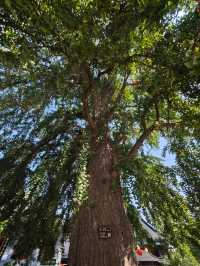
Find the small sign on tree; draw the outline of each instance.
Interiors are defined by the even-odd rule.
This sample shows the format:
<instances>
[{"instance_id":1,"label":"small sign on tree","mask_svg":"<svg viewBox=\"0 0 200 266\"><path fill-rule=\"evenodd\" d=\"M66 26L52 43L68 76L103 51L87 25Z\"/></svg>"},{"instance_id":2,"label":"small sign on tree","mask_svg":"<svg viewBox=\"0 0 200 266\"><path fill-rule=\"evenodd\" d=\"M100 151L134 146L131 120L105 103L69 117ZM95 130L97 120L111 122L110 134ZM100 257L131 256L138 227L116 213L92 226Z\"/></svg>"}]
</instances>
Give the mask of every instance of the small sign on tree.
<instances>
[{"instance_id":1,"label":"small sign on tree","mask_svg":"<svg viewBox=\"0 0 200 266\"><path fill-rule=\"evenodd\" d=\"M99 239L108 239L112 237L112 230L110 226L101 225L100 227L99 225L98 231Z\"/></svg>"}]
</instances>

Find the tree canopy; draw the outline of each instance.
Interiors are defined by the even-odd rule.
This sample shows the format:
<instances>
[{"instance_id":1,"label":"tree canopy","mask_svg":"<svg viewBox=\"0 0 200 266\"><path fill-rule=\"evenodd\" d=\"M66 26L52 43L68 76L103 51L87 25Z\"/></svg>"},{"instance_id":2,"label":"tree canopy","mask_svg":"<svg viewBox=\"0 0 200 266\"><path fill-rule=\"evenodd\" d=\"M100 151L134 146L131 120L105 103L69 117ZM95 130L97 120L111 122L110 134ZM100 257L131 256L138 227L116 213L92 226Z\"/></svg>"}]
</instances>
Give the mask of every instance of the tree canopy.
<instances>
[{"instance_id":1,"label":"tree canopy","mask_svg":"<svg viewBox=\"0 0 200 266\"><path fill-rule=\"evenodd\" d=\"M96 0L64 0L46 1L4 0L0 5L0 147L0 217L3 234L18 240L16 250L17 254L29 254L34 248L39 247L44 257L52 254L61 226L67 235L71 217L87 197L87 163L93 154L88 147L91 138L95 138L99 144L108 133L119 156L119 162L115 167L119 170L125 206L131 221L139 232L138 215L142 213L148 221L156 226L169 244L183 249L190 248L194 256L198 257L200 241L200 166L199 162L200 150L200 104L200 15L195 1L110 0L106 1ZM146 152L146 147L159 148L161 136L168 141L163 153L172 152L177 158L174 166L166 166L158 157Z\"/></svg>"}]
</instances>

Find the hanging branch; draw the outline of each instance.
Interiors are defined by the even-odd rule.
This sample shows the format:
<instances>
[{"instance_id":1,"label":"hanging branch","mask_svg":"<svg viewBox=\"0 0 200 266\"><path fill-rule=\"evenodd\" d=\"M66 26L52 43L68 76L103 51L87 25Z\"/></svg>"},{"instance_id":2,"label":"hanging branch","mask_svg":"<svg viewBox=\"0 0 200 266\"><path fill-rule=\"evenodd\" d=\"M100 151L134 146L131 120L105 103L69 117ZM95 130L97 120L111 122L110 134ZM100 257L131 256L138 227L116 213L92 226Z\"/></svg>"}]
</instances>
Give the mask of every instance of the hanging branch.
<instances>
[{"instance_id":1,"label":"hanging branch","mask_svg":"<svg viewBox=\"0 0 200 266\"><path fill-rule=\"evenodd\" d=\"M48 146L49 143L57 138L58 135L63 134L67 131L65 130L70 128L68 126L64 126L59 128L52 134L48 136L43 139L37 144L31 147L29 151L30 151L26 157L23 161L23 165L25 165L39 152L43 147ZM79 129L78 134L79 136L81 132L81 131Z\"/></svg>"}]
</instances>

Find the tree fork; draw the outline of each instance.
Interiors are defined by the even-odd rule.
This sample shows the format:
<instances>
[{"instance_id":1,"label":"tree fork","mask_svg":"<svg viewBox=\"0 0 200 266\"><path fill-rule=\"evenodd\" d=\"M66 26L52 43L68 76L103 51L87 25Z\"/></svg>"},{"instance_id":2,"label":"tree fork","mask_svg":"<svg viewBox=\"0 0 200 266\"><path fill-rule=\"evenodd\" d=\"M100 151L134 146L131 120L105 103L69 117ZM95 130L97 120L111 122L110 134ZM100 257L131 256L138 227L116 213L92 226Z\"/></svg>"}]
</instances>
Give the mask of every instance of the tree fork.
<instances>
[{"instance_id":1,"label":"tree fork","mask_svg":"<svg viewBox=\"0 0 200 266\"><path fill-rule=\"evenodd\" d=\"M119 174L115 168L115 153L109 141L106 141L96 149L88 164L89 183L88 194L88 200L80 207L79 211L74 219L70 241L69 262L69 266L136 266L135 258L132 252L130 255L130 250L133 246L133 235L132 228L124 209L122 196L119 178ZM107 239L101 238L99 230L102 227L111 229L111 234Z\"/></svg>"}]
</instances>

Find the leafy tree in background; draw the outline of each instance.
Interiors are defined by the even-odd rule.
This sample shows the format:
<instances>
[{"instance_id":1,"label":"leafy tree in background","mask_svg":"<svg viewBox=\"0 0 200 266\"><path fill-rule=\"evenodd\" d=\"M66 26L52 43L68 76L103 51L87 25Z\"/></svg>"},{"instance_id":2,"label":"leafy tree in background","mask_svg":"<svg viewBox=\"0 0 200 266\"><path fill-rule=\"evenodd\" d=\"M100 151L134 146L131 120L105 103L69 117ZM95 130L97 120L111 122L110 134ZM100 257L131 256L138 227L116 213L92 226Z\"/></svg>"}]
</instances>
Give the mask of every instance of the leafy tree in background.
<instances>
[{"instance_id":1,"label":"leafy tree in background","mask_svg":"<svg viewBox=\"0 0 200 266\"><path fill-rule=\"evenodd\" d=\"M4 226L4 234L18 242L15 248L17 255L29 255L34 248L39 247L41 260L53 255L55 242L59 234L70 237L69 266L132 266L136 265L134 256L128 252L135 244L133 230L139 230L137 215L141 213L158 228L169 243L176 247L186 247L192 250L199 250L199 205L200 194L199 187L199 107L200 55L199 14L194 1L164 1L137 0L95 1L64 0L46 1L5 0L0 7L1 46L0 87L1 132L0 189L1 222ZM170 168L166 166L157 158L145 152L144 146L159 147L159 140L161 136L168 140L167 150L176 154L176 166ZM99 239L98 228L103 225L108 226L112 231L112 237L106 240Z\"/></svg>"}]
</instances>

